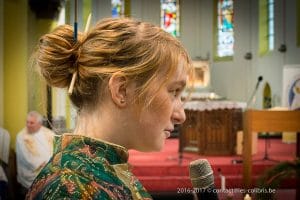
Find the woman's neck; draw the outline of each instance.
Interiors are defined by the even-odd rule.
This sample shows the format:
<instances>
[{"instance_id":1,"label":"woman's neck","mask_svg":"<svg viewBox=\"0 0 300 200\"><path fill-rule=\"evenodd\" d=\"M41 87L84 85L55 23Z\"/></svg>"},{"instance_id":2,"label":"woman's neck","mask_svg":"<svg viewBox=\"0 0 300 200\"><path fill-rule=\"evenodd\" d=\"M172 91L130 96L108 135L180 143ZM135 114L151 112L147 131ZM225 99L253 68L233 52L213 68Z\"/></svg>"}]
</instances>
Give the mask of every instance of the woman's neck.
<instances>
[{"instance_id":1,"label":"woman's neck","mask_svg":"<svg viewBox=\"0 0 300 200\"><path fill-rule=\"evenodd\" d=\"M78 117L76 126L73 134L77 134L98 139L123 146L128 149L128 142L127 144L128 137L122 128L118 125L122 118L121 113L116 115L117 110L106 108L108 109L103 109L99 112L95 111L89 112L81 112ZM113 114L110 112L114 112Z\"/></svg>"}]
</instances>

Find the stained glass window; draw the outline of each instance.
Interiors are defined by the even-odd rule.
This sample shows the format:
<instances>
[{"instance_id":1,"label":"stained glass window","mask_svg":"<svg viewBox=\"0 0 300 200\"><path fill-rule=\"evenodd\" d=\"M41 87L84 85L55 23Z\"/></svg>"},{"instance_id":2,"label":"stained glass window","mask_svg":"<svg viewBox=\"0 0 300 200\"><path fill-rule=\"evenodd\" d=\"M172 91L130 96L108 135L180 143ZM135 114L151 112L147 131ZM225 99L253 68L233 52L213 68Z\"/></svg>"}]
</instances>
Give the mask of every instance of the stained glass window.
<instances>
[{"instance_id":1,"label":"stained glass window","mask_svg":"<svg viewBox=\"0 0 300 200\"><path fill-rule=\"evenodd\" d=\"M217 49L216 54L217 52L217 57L222 57L233 56L234 52L234 12L233 5L234 1L232 0L218 0L217 9Z\"/></svg>"},{"instance_id":2,"label":"stained glass window","mask_svg":"<svg viewBox=\"0 0 300 200\"><path fill-rule=\"evenodd\" d=\"M269 50L274 50L274 39L275 41L274 32L274 0L268 0L268 34L269 46Z\"/></svg>"},{"instance_id":3,"label":"stained glass window","mask_svg":"<svg viewBox=\"0 0 300 200\"><path fill-rule=\"evenodd\" d=\"M124 6L125 8L125 4L124 0L111 0L112 10L112 17L116 18L121 17L123 17L125 13L124 10L125 12Z\"/></svg>"},{"instance_id":4,"label":"stained glass window","mask_svg":"<svg viewBox=\"0 0 300 200\"><path fill-rule=\"evenodd\" d=\"M174 36L179 36L179 0L161 0L161 27L166 31Z\"/></svg>"},{"instance_id":5,"label":"stained glass window","mask_svg":"<svg viewBox=\"0 0 300 200\"><path fill-rule=\"evenodd\" d=\"M275 29L274 24L275 24L274 19L274 0L259 0L259 55L262 56L269 52L269 51L274 50L275 35L274 30Z\"/></svg>"}]
</instances>

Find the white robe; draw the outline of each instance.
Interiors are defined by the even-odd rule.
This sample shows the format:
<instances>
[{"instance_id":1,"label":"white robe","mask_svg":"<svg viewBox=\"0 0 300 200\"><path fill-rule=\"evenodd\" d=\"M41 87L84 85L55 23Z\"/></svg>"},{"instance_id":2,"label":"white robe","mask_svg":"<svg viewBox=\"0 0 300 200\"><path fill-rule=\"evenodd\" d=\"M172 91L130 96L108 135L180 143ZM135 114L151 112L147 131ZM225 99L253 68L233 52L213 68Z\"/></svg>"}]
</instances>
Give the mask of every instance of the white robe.
<instances>
[{"instance_id":1,"label":"white robe","mask_svg":"<svg viewBox=\"0 0 300 200\"><path fill-rule=\"evenodd\" d=\"M53 139L55 134L49 129L45 127L42 127L35 133L28 134L26 127L18 133L16 141L16 146L17 168L17 179L20 184L26 188L30 187L33 181L38 174L42 168L49 160L53 153Z\"/></svg>"},{"instance_id":2,"label":"white robe","mask_svg":"<svg viewBox=\"0 0 300 200\"><path fill-rule=\"evenodd\" d=\"M9 160L10 141L10 136L7 130L4 129L0 127L0 161L1 159L4 163L8 164Z\"/></svg>"}]
</instances>

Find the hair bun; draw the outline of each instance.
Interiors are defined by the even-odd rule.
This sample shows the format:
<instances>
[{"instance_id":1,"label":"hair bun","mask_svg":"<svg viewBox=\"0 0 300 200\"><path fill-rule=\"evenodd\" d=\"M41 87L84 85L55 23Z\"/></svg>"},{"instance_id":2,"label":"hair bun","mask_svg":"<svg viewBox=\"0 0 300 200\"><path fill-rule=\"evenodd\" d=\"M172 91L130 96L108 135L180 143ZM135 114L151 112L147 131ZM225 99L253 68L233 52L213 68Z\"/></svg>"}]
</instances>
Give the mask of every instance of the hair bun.
<instances>
[{"instance_id":1,"label":"hair bun","mask_svg":"<svg viewBox=\"0 0 300 200\"><path fill-rule=\"evenodd\" d=\"M40 38L36 58L37 64L40 69L41 73L44 77L49 85L56 87L64 88L68 87L71 81L72 75L76 69L76 65L78 56L78 49L81 43L82 34L78 33L78 41L74 41L74 34L73 27L69 25L62 25L54 29L53 33L46 34Z\"/></svg>"}]
</instances>

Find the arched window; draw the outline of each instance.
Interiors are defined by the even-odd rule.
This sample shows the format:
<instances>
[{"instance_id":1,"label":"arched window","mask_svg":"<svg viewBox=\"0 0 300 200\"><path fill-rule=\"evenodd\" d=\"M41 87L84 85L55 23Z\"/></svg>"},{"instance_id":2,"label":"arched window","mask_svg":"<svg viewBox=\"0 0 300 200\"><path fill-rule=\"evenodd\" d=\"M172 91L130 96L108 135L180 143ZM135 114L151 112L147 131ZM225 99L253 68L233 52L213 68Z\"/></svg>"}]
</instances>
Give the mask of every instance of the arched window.
<instances>
[{"instance_id":1,"label":"arched window","mask_svg":"<svg viewBox=\"0 0 300 200\"><path fill-rule=\"evenodd\" d=\"M275 25L274 18L274 0L260 0L259 3L259 55L262 56L273 50L274 50L275 37L274 28L274 23Z\"/></svg>"},{"instance_id":2,"label":"arched window","mask_svg":"<svg viewBox=\"0 0 300 200\"><path fill-rule=\"evenodd\" d=\"M215 0L215 4L214 8L215 12L214 22L215 20L214 27L215 38L214 41L214 59L217 60L232 60L232 56L234 55L234 0Z\"/></svg>"}]
</instances>

